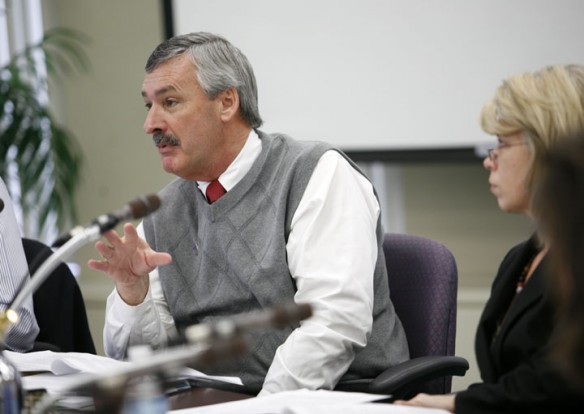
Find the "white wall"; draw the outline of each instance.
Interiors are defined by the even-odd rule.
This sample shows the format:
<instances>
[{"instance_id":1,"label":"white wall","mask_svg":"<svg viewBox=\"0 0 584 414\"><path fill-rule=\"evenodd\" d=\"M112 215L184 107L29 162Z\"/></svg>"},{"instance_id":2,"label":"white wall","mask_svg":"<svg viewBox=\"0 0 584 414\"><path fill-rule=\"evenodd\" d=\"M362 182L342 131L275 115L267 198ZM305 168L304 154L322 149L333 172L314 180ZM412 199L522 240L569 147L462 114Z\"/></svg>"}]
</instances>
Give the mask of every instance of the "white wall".
<instances>
[{"instance_id":1,"label":"white wall","mask_svg":"<svg viewBox=\"0 0 584 414\"><path fill-rule=\"evenodd\" d=\"M471 146L487 137L476 129L477 110L510 73L538 68L552 61L558 63L584 62L584 48L580 47L584 34L584 3L580 0L228 0L174 0L176 34L204 30L222 34L233 41L253 62L259 85L260 105L267 129L286 132L304 139L326 140L344 149L425 148Z\"/></svg>"},{"instance_id":2,"label":"white wall","mask_svg":"<svg viewBox=\"0 0 584 414\"><path fill-rule=\"evenodd\" d=\"M58 115L78 138L86 156L82 188L77 198L81 221L85 222L100 214L119 207L137 195L155 192L172 178L161 170L157 153L141 128L145 114L140 93L144 63L151 50L163 39L159 0L45 0L44 5L48 22L81 30L94 39L88 50L92 61L92 72L87 75L70 77L53 96ZM509 247L529 235L530 225L521 218L500 213L488 190L485 173L478 159L476 163L449 164L441 163L410 164L398 166L403 193L394 195L395 188L388 188L387 198L402 196L405 214L404 228L407 232L431 237L443 243L452 250L458 262L460 279L457 353L468 358L473 364L473 371L466 377L454 382L455 389L463 388L467 383L477 379L472 343L477 319L498 264ZM89 312L92 331L98 350L102 353L101 336L105 299L113 285L102 274L89 270L84 263L96 254L89 245L74 257L82 266L80 282ZM435 130L447 131L451 125L434 125Z\"/></svg>"}]
</instances>

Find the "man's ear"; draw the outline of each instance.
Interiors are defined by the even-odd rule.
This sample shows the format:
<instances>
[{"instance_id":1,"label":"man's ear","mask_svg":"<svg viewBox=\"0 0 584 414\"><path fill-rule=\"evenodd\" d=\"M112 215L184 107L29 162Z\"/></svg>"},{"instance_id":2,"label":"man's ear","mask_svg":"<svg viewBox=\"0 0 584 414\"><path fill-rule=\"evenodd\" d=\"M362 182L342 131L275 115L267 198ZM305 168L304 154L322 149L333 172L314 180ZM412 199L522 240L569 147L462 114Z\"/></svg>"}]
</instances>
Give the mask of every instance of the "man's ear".
<instances>
[{"instance_id":1,"label":"man's ear","mask_svg":"<svg viewBox=\"0 0 584 414\"><path fill-rule=\"evenodd\" d=\"M220 101L221 105L221 120L225 122L232 120L235 115L239 112L239 97L236 88L232 87L220 93L218 97Z\"/></svg>"}]
</instances>

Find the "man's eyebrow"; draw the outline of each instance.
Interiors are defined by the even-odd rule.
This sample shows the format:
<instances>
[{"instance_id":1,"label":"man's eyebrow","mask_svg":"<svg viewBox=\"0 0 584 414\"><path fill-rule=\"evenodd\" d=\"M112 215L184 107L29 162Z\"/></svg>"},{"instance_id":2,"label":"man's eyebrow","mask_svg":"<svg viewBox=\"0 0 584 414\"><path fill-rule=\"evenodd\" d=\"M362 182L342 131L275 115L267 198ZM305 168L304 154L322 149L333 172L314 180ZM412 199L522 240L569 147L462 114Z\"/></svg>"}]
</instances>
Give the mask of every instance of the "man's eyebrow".
<instances>
[{"instance_id":1,"label":"man's eyebrow","mask_svg":"<svg viewBox=\"0 0 584 414\"><path fill-rule=\"evenodd\" d=\"M170 91L176 91L176 88L172 86L165 86L155 91L154 94L157 98L158 97L165 94ZM141 93L142 97L145 98L147 97L147 93L143 90Z\"/></svg>"}]
</instances>

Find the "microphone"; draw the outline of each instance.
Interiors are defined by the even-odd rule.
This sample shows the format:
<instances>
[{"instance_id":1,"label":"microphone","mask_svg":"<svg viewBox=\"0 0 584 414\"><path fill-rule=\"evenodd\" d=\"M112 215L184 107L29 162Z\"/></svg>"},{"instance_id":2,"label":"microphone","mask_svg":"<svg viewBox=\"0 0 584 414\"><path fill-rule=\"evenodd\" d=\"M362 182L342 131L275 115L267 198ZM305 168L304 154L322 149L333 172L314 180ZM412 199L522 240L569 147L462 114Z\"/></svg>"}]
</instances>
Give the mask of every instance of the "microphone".
<instances>
[{"instance_id":1,"label":"microphone","mask_svg":"<svg viewBox=\"0 0 584 414\"><path fill-rule=\"evenodd\" d=\"M97 240L104 232L110 230L123 220L135 219L143 217L158 209L161 201L157 195L147 195L131 202L113 213L100 216L87 226L83 227L78 227L60 238L59 248L42 263L31 278L25 278L24 282L17 291L16 296L4 311L0 310L0 393L5 404L15 404L19 412L20 404L18 400L22 390L18 371L4 361L3 348L5 336L12 325L19 321L19 310L23 302L32 295L45 280L51 275L52 271L83 245L91 241ZM0 198L0 212L4 207L4 202Z\"/></svg>"},{"instance_id":2,"label":"microphone","mask_svg":"<svg viewBox=\"0 0 584 414\"><path fill-rule=\"evenodd\" d=\"M187 342L194 344L231 338L256 329L271 327L281 329L285 327L299 322L312 316L312 307L308 304L302 304L290 303L285 305L265 310L240 314L231 317L223 318L213 322L192 325L186 328L184 332L184 336Z\"/></svg>"},{"instance_id":3,"label":"microphone","mask_svg":"<svg viewBox=\"0 0 584 414\"><path fill-rule=\"evenodd\" d=\"M0 312L0 343L2 343L8 327L18 321L18 311L24 301L37 290L39 286L43 283L55 268L86 243L99 239L102 233L115 227L119 222L124 220L141 218L155 211L160 205L160 198L153 194L138 198L115 212L100 216L88 225L84 227L77 227L61 237L64 241L60 247L39 266L30 279L26 281L6 310Z\"/></svg>"},{"instance_id":4,"label":"microphone","mask_svg":"<svg viewBox=\"0 0 584 414\"><path fill-rule=\"evenodd\" d=\"M290 304L256 312L244 313L222 318L213 323L192 325L185 330L190 333L187 338L189 343L158 351L136 360L129 366L98 375L88 375L79 379L69 387L54 394L47 394L35 407L34 413L44 413L58 400L69 393L83 391L104 401L119 404L125 393L130 380L140 376L156 374L165 378L173 375L186 365L198 369L222 362L226 359L242 355L248 351L248 344L241 334L260 328L272 327L281 328L312 316L312 307L307 304ZM119 412L119 406L96 407L96 413ZM210 335L201 335L195 332L202 332L206 330Z\"/></svg>"},{"instance_id":5,"label":"microphone","mask_svg":"<svg viewBox=\"0 0 584 414\"><path fill-rule=\"evenodd\" d=\"M160 206L160 198L154 194L150 194L135 199L116 211L99 216L95 219L85 226L77 226L59 237L53 242L52 247L60 247L73 237L89 228L95 228L99 230L99 235L114 228L119 222L138 219L142 218L157 210Z\"/></svg>"}]
</instances>

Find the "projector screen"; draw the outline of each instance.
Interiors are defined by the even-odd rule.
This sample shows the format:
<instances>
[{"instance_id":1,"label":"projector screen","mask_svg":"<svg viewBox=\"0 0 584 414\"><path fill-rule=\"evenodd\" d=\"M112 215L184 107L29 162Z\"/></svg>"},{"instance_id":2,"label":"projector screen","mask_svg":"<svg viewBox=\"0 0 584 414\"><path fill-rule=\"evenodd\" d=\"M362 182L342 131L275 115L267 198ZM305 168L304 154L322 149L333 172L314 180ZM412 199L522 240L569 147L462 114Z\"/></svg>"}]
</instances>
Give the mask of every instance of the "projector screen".
<instances>
[{"instance_id":1,"label":"projector screen","mask_svg":"<svg viewBox=\"0 0 584 414\"><path fill-rule=\"evenodd\" d=\"M173 34L207 30L224 36L247 55L254 69L258 82L260 111L265 123L261 129L270 132L283 132L302 140L323 140L334 144L347 151L428 150L470 148L495 141L480 130L477 117L484 102L490 98L503 79L515 73L536 70L549 64L584 63L584 1L580 0L172 0Z\"/></svg>"}]
</instances>

